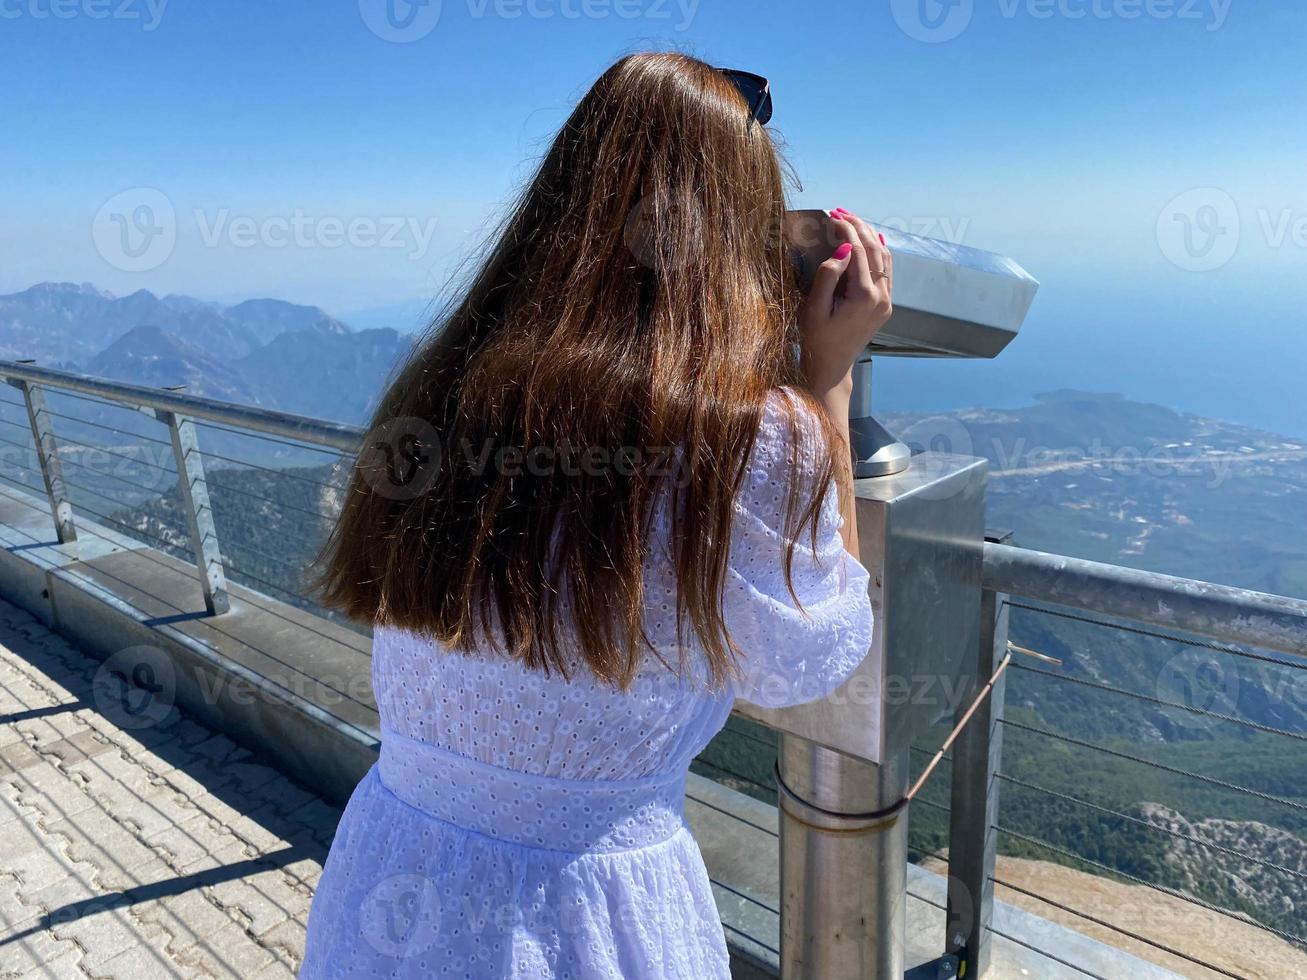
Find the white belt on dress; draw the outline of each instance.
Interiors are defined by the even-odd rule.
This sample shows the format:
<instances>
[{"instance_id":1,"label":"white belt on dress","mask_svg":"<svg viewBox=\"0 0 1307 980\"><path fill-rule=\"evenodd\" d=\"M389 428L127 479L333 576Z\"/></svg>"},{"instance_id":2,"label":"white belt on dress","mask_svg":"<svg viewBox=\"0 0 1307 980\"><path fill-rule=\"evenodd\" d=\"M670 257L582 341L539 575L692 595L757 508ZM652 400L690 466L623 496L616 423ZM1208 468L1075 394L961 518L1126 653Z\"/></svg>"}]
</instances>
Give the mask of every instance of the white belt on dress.
<instances>
[{"instance_id":1,"label":"white belt on dress","mask_svg":"<svg viewBox=\"0 0 1307 980\"><path fill-rule=\"evenodd\" d=\"M570 852L614 852L663 842L684 826L683 807L686 776L684 771L644 778L616 780L557 778L524 773L475 760L383 727L379 766L380 781L393 795L437 819L473 832L525 846Z\"/></svg>"}]
</instances>

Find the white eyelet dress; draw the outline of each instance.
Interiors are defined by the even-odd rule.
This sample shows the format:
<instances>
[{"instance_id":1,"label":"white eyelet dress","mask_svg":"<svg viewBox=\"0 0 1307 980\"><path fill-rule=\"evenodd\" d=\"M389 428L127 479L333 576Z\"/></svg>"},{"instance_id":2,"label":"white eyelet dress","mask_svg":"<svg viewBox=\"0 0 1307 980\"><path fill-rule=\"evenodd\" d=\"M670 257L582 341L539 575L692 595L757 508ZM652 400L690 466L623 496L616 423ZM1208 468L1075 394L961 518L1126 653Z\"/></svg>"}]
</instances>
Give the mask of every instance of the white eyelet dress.
<instances>
[{"instance_id":1,"label":"white eyelet dress","mask_svg":"<svg viewBox=\"0 0 1307 980\"><path fill-rule=\"evenodd\" d=\"M625 693L601 684L582 669L570 682L489 653L451 652L409 633L379 628L374 637L373 681L383 729L380 759L357 787L343 815L312 907L301 978L415 978L607 980L729 980L723 933L702 859L682 816L684 785L689 763L724 725L736 697L773 707L825 697L842 683L867 654L873 632L867 573L841 546L839 508L833 491L822 504L815 552L807 530L796 548L792 580L803 610L794 603L783 572L788 459L796 449L803 478L812 479L808 437L791 446L785 395L771 397L736 509L725 604L728 626L744 654L743 677L727 690L711 690L700 676L680 676L650 657ZM674 574L656 540L646 575L649 637L676 663ZM656 514L652 533L666 541L667 521Z\"/></svg>"}]
</instances>

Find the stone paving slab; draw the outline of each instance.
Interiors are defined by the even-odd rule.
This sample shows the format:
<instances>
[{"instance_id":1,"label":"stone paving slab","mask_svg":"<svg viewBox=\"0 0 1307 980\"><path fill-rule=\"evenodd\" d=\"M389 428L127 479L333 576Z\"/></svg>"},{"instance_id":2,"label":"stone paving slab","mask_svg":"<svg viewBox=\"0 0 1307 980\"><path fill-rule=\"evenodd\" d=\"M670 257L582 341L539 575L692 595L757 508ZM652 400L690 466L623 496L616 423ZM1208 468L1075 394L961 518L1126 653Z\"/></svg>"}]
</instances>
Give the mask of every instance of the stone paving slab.
<instances>
[{"instance_id":1,"label":"stone paving slab","mask_svg":"<svg viewBox=\"0 0 1307 980\"><path fill-rule=\"evenodd\" d=\"M0 600L0 978L106 978L201 977L269 980L293 977L302 957L308 909L340 810L293 783L241 746L172 710L155 723L142 724L138 705L106 703L106 696L130 696L124 685L28 614Z\"/></svg>"}]
</instances>

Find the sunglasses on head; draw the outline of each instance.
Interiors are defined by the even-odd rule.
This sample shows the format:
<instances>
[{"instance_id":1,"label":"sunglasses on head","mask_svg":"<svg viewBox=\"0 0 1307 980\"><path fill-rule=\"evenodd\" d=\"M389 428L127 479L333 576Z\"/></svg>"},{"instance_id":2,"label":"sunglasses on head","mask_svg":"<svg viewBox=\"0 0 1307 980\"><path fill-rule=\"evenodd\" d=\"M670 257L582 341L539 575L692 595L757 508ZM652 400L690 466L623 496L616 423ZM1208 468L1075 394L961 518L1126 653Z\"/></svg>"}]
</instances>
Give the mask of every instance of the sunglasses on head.
<instances>
[{"instance_id":1,"label":"sunglasses on head","mask_svg":"<svg viewBox=\"0 0 1307 980\"><path fill-rule=\"evenodd\" d=\"M734 85L749 106L748 130L756 120L761 125L766 125L772 119L773 105L768 80L762 76L753 73L732 69L719 68L718 70Z\"/></svg>"}]
</instances>

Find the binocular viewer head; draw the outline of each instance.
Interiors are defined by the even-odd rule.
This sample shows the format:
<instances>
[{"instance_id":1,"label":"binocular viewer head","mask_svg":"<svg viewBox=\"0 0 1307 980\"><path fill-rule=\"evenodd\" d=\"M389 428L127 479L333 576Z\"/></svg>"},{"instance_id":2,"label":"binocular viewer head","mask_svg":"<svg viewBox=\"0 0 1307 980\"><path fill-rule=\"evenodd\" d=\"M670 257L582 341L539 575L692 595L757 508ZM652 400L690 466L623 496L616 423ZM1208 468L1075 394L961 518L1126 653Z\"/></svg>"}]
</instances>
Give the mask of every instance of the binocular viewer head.
<instances>
[{"instance_id":1,"label":"binocular viewer head","mask_svg":"<svg viewBox=\"0 0 1307 980\"><path fill-rule=\"evenodd\" d=\"M867 348L870 355L992 358L998 355L1018 333L1038 289L1038 282L1012 259L979 249L887 228L882 231L894 258L894 314ZM818 209L787 212L785 230L795 261L801 286L806 292L819 265L829 257L842 240L834 235L829 214Z\"/></svg>"}]
</instances>

